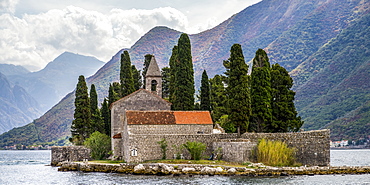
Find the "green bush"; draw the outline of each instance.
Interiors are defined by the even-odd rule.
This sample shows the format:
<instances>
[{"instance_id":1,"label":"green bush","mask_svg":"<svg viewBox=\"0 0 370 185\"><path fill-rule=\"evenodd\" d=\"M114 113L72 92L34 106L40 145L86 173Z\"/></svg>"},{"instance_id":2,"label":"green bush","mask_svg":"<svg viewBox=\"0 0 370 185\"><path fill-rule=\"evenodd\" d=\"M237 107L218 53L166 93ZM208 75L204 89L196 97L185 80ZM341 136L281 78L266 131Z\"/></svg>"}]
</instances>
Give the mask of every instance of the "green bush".
<instances>
[{"instance_id":1,"label":"green bush","mask_svg":"<svg viewBox=\"0 0 370 185\"><path fill-rule=\"evenodd\" d=\"M257 157L257 161L270 166L290 166L294 164L295 160L295 149L293 148L289 148L286 143L285 143L281 141L272 141L264 139L260 140L257 146L256 157Z\"/></svg>"},{"instance_id":2,"label":"green bush","mask_svg":"<svg viewBox=\"0 0 370 185\"><path fill-rule=\"evenodd\" d=\"M183 143L184 148L186 148L189 152L191 156L191 160L200 160L201 157L206 148L206 145L200 142L195 142L197 141L193 142L187 141L184 145Z\"/></svg>"},{"instance_id":3,"label":"green bush","mask_svg":"<svg viewBox=\"0 0 370 185\"><path fill-rule=\"evenodd\" d=\"M99 160L103 159L107 156L111 149L111 144L110 137L97 131L95 131L95 132L91 134L89 138L87 138L84 142L84 146L91 149L91 157L94 159Z\"/></svg>"}]
</instances>

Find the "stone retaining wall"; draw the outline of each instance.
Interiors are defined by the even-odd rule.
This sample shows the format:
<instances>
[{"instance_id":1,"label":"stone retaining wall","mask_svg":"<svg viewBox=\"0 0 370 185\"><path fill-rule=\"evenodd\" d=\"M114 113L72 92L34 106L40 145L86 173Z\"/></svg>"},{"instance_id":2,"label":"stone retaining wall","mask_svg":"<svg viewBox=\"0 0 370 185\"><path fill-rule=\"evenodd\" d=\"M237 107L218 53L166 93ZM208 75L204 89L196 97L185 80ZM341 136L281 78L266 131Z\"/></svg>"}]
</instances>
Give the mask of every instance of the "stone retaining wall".
<instances>
[{"instance_id":1,"label":"stone retaining wall","mask_svg":"<svg viewBox=\"0 0 370 185\"><path fill-rule=\"evenodd\" d=\"M317 166L326 166L330 165L330 130L326 129L324 130L320 130L300 132L290 133L246 133L240 136L241 138L248 139L252 142L258 142L258 140L264 138L270 140L277 140L284 141L290 147L296 148L296 161L304 165Z\"/></svg>"},{"instance_id":2,"label":"stone retaining wall","mask_svg":"<svg viewBox=\"0 0 370 185\"><path fill-rule=\"evenodd\" d=\"M85 159L90 159L90 149L87 148L82 146L53 146L51 150L51 165L54 166L59 166L61 162L68 161L72 162L73 161L82 161Z\"/></svg>"}]
</instances>

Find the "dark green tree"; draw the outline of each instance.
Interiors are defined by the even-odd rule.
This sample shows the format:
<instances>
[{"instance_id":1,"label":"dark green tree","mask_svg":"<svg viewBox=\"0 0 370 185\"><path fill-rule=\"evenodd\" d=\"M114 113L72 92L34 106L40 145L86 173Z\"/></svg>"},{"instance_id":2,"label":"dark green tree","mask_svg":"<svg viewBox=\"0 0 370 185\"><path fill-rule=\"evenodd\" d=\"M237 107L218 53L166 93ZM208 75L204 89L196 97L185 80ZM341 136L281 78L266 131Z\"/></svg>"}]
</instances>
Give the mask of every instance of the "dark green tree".
<instances>
[{"instance_id":1,"label":"dark green tree","mask_svg":"<svg viewBox=\"0 0 370 185\"><path fill-rule=\"evenodd\" d=\"M214 123L220 119L222 115L227 115L227 107L226 102L227 104L227 98L225 90L224 82L222 81L226 80L226 77L220 75L216 75L208 81L210 81L210 97L211 115Z\"/></svg>"},{"instance_id":2,"label":"dark green tree","mask_svg":"<svg viewBox=\"0 0 370 185\"><path fill-rule=\"evenodd\" d=\"M175 85L176 77L175 75L178 64L177 59L178 47L175 45L172 50L172 54L170 58L169 64L170 66L170 73L169 94L169 100L170 102L174 102L176 98L174 93L175 91L176 86Z\"/></svg>"},{"instance_id":3,"label":"dark green tree","mask_svg":"<svg viewBox=\"0 0 370 185\"><path fill-rule=\"evenodd\" d=\"M201 82L200 93L200 110L206 110L210 111L210 86L208 76L206 70L204 70L202 74Z\"/></svg>"},{"instance_id":4,"label":"dark green tree","mask_svg":"<svg viewBox=\"0 0 370 185\"><path fill-rule=\"evenodd\" d=\"M94 84L91 84L90 93L90 103L91 121L91 132L90 134L95 131L103 132L103 123L102 118L100 114L100 111L98 107L98 98L95 86Z\"/></svg>"},{"instance_id":5,"label":"dark green tree","mask_svg":"<svg viewBox=\"0 0 370 185\"><path fill-rule=\"evenodd\" d=\"M132 65L132 71L134 82L134 87L135 91L140 89L141 88L143 83L142 82L141 76L140 73L141 71L136 69L135 65Z\"/></svg>"},{"instance_id":6,"label":"dark green tree","mask_svg":"<svg viewBox=\"0 0 370 185\"><path fill-rule=\"evenodd\" d=\"M146 79L145 77L151 60L151 58L154 56L150 54L147 54L143 57L145 58L144 60L142 77L143 75L143 83L144 81L143 85L143 89L147 88L145 87Z\"/></svg>"},{"instance_id":7,"label":"dark green tree","mask_svg":"<svg viewBox=\"0 0 370 185\"><path fill-rule=\"evenodd\" d=\"M91 121L90 102L88 94L88 89L83 75L79 76L75 94L75 100L74 105L75 103L74 120L72 121L71 130L72 135L71 142L72 142L76 145L82 145L86 138L88 138L91 132Z\"/></svg>"},{"instance_id":8,"label":"dark green tree","mask_svg":"<svg viewBox=\"0 0 370 185\"><path fill-rule=\"evenodd\" d=\"M170 92L169 94L170 78L170 68L168 67L164 67L164 69L163 67L161 71L162 79L162 98L166 98L165 99L169 98Z\"/></svg>"},{"instance_id":9,"label":"dark green tree","mask_svg":"<svg viewBox=\"0 0 370 185\"><path fill-rule=\"evenodd\" d=\"M303 121L301 121L301 117L297 116L297 112L294 105L294 100L295 92L289 89L293 86L293 80L286 69L282 67L278 64L274 64L272 67L271 74L272 96L272 112L273 118L272 122L271 127L272 132L294 132L299 131L300 127L303 125Z\"/></svg>"},{"instance_id":10,"label":"dark green tree","mask_svg":"<svg viewBox=\"0 0 370 185\"><path fill-rule=\"evenodd\" d=\"M176 110L194 110L194 95L195 91L194 84L194 73L192 60L190 39L187 34L183 33L180 37L178 41L177 50L176 68L174 69L175 73L175 78L174 85L175 87L174 92L173 109Z\"/></svg>"},{"instance_id":11,"label":"dark green tree","mask_svg":"<svg viewBox=\"0 0 370 185\"><path fill-rule=\"evenodd\" d=\"M118 100L122 97L121 94L121 85L117 82L113 82L113 84L110 84L109 88L108 97L108 102L109 106L114 102Z\"/></svg>"},{"instance_id":12,"label":"dark green tree","mask_svg":"<svg viewBox=\"0 0 370 185\"><path fill-rule=\"evenodd\" d=\"M253 60L253 64L251 76L251 103L252 113L250 121L249 131L254 132L271 132L273 131L269 128L271 124L272 120L272 114L271 99L272 101L271 92L271 76L270 71L271 69L268 57L265 51L261 49L258 49L255 56Z\"/></svg>"},{"instance_id":13,"label":"dark green tree","mask_svg":"<svg viewBox=\"0 0 370 185\"><path fill-rule=\"evenodd\" d=\"M102 104L100 105L102 105L101 110L100 110L103 121L104 127L104 134L108 135L109 137L111 134L111 121L110 123L111 118L110 111L108 103L108 99L104 98L104 100Z\"/></svg>"},{"instance_id":14,"label":"dark green tree","mask_svg":"<svg viewBox=\"0 0 370 185\"><path fill-rule=\"evenodd\" d=\"M132 69L130 57L128 51L124 51L121 55L121 62L120 79L122 92L122 96L121 97L127 96L128 95L135 91L135 86Z\"/></svg>"},{"instance_id":15,"label":"dark green tree","mask_svg":"<svg viewBox=\"0 0 370 185\"><path fill-rule=\"evenodd\" d=\"M230 58L226 61L223 62L226 69L225 75L227 76L227 85L226 92L228 101L227 106L227 112L229 121L242 133L246 132L248 129L251 112L250 87L249 77L248 72L248 66L245 62L242 50L241 45L235 44L231 47L230 54Z\"/></svg>"}]
</instances>

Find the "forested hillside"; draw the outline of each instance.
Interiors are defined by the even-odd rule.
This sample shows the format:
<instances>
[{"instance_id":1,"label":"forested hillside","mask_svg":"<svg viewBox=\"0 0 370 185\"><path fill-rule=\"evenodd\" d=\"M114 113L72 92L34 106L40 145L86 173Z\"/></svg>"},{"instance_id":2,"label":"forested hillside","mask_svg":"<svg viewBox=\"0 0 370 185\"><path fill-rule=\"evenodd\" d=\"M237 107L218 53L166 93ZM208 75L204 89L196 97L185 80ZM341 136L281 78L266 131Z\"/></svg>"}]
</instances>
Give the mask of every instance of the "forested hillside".
<instances>
[{"instance_id":1,"label":"forested hillside","mask_svg":"<svg viewBox=\"0 0 370 185\"><path fill-rule=\"evenodd\" d=\"M198 34L190 35L196 86L199 87L201 73L206 69L210 79L216 74L221 74L225 71L222 62L228 58L230 47L235 43L241 44L247 62L252 60L255 52L258 48L265 48L272 64L279 63L289 71L294 80L293 88L296 92L296 104L299 114L305 122L303 126L306 129L314 129L331 128L332 139L355 139L369 134L369 105L370 97L369 80L370 76L369 61L369 53L370 49L369 40L369 12L370 2L361 0L346 0L342 1L328 0L315 0L311 1L301 0L284 0L278 1L265 0L245 9L214 28ZM181 33L165 27L155 27L143 36L128 50L130 54L132 62L138 69L142 68L145 54L154 54L160 67L168 66L171 51ZM70 126L73 115L73 94L69 94L46 114L33 122L38 131L39 137L42 142L54 140L70 135ZM87 79L88 84L95 83L100 101L107 96L109 84L114 81L119 81L119 62L121 50L93 76ZM1 147L11 140L10 135L15 135L14 129L0 138Z\"/></svg>"}]
</instances>

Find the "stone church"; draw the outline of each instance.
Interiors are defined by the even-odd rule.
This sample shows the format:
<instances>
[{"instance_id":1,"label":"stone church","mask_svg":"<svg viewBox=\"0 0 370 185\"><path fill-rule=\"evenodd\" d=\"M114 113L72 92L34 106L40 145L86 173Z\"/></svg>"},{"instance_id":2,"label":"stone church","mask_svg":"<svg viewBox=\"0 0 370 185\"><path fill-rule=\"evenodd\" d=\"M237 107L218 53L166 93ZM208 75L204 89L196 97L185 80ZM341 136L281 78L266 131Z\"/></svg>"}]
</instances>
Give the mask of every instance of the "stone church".
<instances>
[{"instance_id":1,"label":"stone church","mask_svg":"<svg viewBox=\"0 0 370 185\"><path fill-rule=\"evenodd\" d=\"M127 162L140 161L154 159L160 159L159 144L156 143L166 136L181 135L189 135L212 134L213 128L213 123L209 111L171 111L171 103L161 98L162 94L162 79L161 72L153 55L150 62L146 76L146 89L141 89L115 102L111 106L111 120L112 148L114 158L122 158ZM158 137L158 139L149 141L141 138Z\"/></svg>"},{"instance_id":2,"label":"stone church","mask_svg":"<svg viewBox=\"0 0 370 185\"><path fill-rule=\"evenodd\" d=\"M145 81L146 89L141 89L115 102L111 106L111 124L113 159L122 159L127 162L140 162L148 160L154 160L163 158L160 146L158 142L165 139L168 145L166 154L168 159L173 159L175 154L181 153L186 159L190 159L190 154L186 151L180 149L180 146L188 141L194 141L201 142L207 145L204 155L209 156L217 149L222 149L222 159L226 161L241 162L249 161L252 149L257 145L259 139L264 138L272 140L281 140L287 143L288 145L297 149L296 156L297 161L306 165L317 165L324 166L329 165L330 159L329 140L330 132L326 130L295 133L245 133L241 135L234 133L229 133L219 132L223 129L213 129L213 123L209 111L171 111L171 103L161 98L162 96L162 79L160 70L153 55L149 65Z\"/></svg>"}]
</instances>

